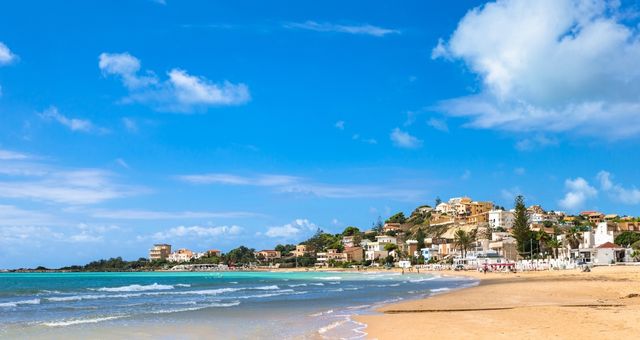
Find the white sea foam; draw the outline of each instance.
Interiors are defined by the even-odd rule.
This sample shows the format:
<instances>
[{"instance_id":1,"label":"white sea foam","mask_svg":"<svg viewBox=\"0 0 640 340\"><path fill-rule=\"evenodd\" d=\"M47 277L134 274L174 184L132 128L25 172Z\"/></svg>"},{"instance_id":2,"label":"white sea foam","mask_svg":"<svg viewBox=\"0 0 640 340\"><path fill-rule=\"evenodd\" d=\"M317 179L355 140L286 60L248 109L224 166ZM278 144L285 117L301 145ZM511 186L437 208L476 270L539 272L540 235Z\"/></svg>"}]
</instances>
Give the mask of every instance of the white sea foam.
<instances>
[{"instance_id":1,"label":"white sea foam","mask_svg":"<svg viewBox=\"0 0 640 340\"><path fill-rule=\"evenodd\" d=\"M156 283L149 285L143 285L135 284L126 286L116 287L104 287L96 289L90 289L92 290L106 292L135 292L140 291L163 290L170 290L175 288L171 285L163 285Z\"/></svg>"},{"instance_id":2,"label":"white sea foam","mask_svg":"<svg viewBox=\"0 0 640 340\"><path fill-rule=\"evenodd\" d=\"M324 284L322 283L310 283L311 285L320 286L324 286Z\"/></svg>"},{"instance_id":3,"label":"white sea foam","mask_svg":"<svg viewBox=\"0 0 640 340\"><path fill-rule=\"evenodd\" d=\"M223 308L236 306L240 304L240 301L234 301L226 303L213 303L199 306L195 307L183 308L178 309L160 310L147 313L149 314L164 314L177 313L191 311L195 311L208 308Z\"/></svg>"},{"instance_id":4,"label":"white sea foam","mask_svg":"<svg viewBox=\"0 0 640 340\"><path fill-rule=\"evenodd\" d=\"M440 292L449 291L450 289L451 288L444 287L442 288L430 289L430 291L436 293L436 292Z\"/></svg>"},{"instance_id":5,"label":"white sea foam","mask_svg":"<svg viewBox=\"0 0 640 340\"><path fill-rule=\"evenodd\" d=\"M344 324L348 322L350 320L341 320L332 323L326 326L320 328L318 331L319 334L323 334Z\"/></svg>"},{"instance_id":6,"label":"white sea foam","mask_svg":"<svg viewBox=\"0 0 640 340\"><path fill-rule=\"evenodd\" d=\"M71 296L53 297L46 298L46 300L53 302L66 302L73 301L88 300L101 299L109 297L109 295L104 294L101 294L97 295L75 295Z\"/></svg>"},{"instance_id":7,"label":"white sea foam","mask_svg":"<svg viewBox=\"0 0 640 340\"><path fill-rule=\"evenodd\" d=\"M347 309L353 310L358 309L363 309L371 307L371 305L366 304L364 305L360 305L347 307Z\"/></svg>"},{"instance_id":8,"label":"white sea foam","mask_svg":"<svg viewBox=\"0 0 640 340\"><path fill-rule=\"evenodd\" d=\"M175 287L191 287L191 285L189 284L176 284Z\"/></svg>"},{"instance_id":9,"label":"white sea foam","mask_svg":"<svg viewBox=\"0 0 640 340\"><path fill-rule=\"evenodd\" d=\"M338 289L331 289L328 291L335 292L341 292L345 290L341 288L336 288Z\"/></svg>"},{"instance_id":10,"label":"white sea foam","mask_svg":"<svg viewBox=\"0 0 640 340\"><path fill-rule=\"evenodd\" d=\"M126 315L120 315L116 316L113 316L93 318L83 319L75 319L53 322L46 322L42 324L50 327L61 327L74 325L81 324L91 323L95 323L112 320L126 317Z\"/></svg>"},{"instance_id":11,"label":"white sea foam","mask_svg":"<svg viewBox=\"0 0 640 340\"><path fill-rule=\"evenodd\" d=\"M40 304L41 300L39 299L31 299L29 300L24 300L1 303L0 304L0 308L10 308L17 307L20 305L31 305Z\"/></svg>"},{"instance_id":12,"label":"white sea foam","mask_svg":"<svg viewBox=\"0 0 640 340\"><path fill-rule=\"evenodd\" d=\"M336 276L330 276L328 277L315 277L315 279L326 280L342 280L342 277Z\"/></svg>"},{"instance_id":13,"label":"white sea foam","mask_svg":"<svg viewBox=\"0 0 640 340\"><path fill-rule=\"evenodd\" d=\"M276 285L272 285L271 286L267 286L255 287L249 289L262 290L276 290L280 288Z\"/></svg>"},{"instance_id":14,"label":"white sea foam","mask_svg":"<svg viewBox=\"0 0 640 340\"><path fill-rule=\"evenodd\" d=\"M305 283L301 283L303 284L293 284L287 285L290 287L304 287L308 285Z\"/></svg>"}]
</instances>

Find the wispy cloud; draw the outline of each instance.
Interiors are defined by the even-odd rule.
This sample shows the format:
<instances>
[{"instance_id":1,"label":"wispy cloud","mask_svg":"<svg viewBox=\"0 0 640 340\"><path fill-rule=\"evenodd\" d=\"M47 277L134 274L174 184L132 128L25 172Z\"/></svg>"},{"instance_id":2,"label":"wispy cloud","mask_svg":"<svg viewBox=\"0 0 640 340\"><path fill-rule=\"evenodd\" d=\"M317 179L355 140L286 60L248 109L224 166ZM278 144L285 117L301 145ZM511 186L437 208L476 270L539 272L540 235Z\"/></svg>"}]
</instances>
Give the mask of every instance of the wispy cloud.
<instances>
[{"instance_id":1,"label":"wispy cloud","mask_svg":"<svg viewBox=\"0 0 640 340\"><path fill-rule=\"evenodd\" d=\"M385 186L373 185L331 184L314 182L302 177L283 175L268 175L260 174L253 176L242 176L233 174L221 173L207 173L209 174L189 175L184 175L176 177L180 180L194 184L213 184L243 186L256 186L269 187L278 193L285 193L305 195L310 195L327 198L389 198L406 200L407 199L415 199L423 195L423 191L413 188L408 188L397 185L389 185Z\"/></svg>"},{"instance_id":2,"label":"wispy cloud","mask_svg":"<svg viewBox=\"0 0 640 340\"><path fill-rule=\"evenodd\" d=\"M69 204L93 204L113 199L139 194L145 191L143 188L118 184L114 181L115 175L110 172L98 169L83 168L79 169L56 169L43 164L4 164L1 174L9 177L0 178L0 197Z\"/></svg>"},{"instance_id":3,"label":"wispy cloud","mask_svg":"<svg viewBox=\"0 0 640 340\"><path fill-rule=\"evenodd\" d=\"M449 128L446 121L441 119L434 118L432 117L427 121L427 125L437 130L444 132L449 132Z\"/></svg>"},{"instance_id":4,"label":"wispy cloud","mask_svg":"<svg viewBox=\"0 0 640 340\"><path fill-rule=\"evenodd\" d=\"M169 229L165 231L158 232L151 235L151 238L155 240L162 241L171 240L177 238L208 238L239 235L243 230L243 228L236 225L230 226L217 226L213 227L193 226L185 227L187 226L180 226Z\"/></svg>"},{"instance_id":5,"label":"wispy cloud","mask_svg":"<svg viewBox=\"0 0 640 340\"><path fill-rule=\"evenodd\" d=\"M315 21L307 21L300 23L288 23L284 25L285 28L309 30L319 32L330 32L372 36L377 37L382 37L393 34L401 34L400 30L385 28L368 24L346 25L324 22L320 23Z\"/></svg>"},{"instance_id":6,"label":"wispy cloud","mask_svg":"<svg viewBox=\"0 0 640 340\"><path fill-rule=\"evenodd\" d=\"M42 118L47 121L54 121L68 128L72 131L76 131L88 133L92 132L105 133L109 131L103 128L97 127L89 120L86 119L70 118L60 113L56 106L52 106L47 109L38 115Z\"/></svg>"},{"instance_id":7,"label":"wispy cloud","mask_svg":"<svg viewBox=\"0 0 640 340\"><path fill-rule=\"evenodd\" d=\"M519 151L531 151L544 148L549 146L553 146L558 145L558 140L555 138L548 137L542 134L538 134L534 136L517 141L514 147Z\"/></svg>"},{"instance_id":8,"label":"wispy cloud","mask_svg":"<svg viewBox=\"0 0 640 340\"><path fill-rule=\"evenodd\" d=\"M634 187L630 188L626 188L621 185L617 183L613 182L613 176L609 172L605 171L600 171L597 176L600 183L600 187L604 192L608 193L610 197L614 200L622 203L631 205L640 204L640 189Z\"/></svg>"},{"instance_id":9,"label":"wispy cloud","mask_svg":"<svg viewBox=\"0 0 640 340\"><path fill-rule=\"evenodd\" d=\"M143 210L98 210L90 213L91 217L98 218L124 220L161 220L184 219L222 218L228 218L226 219L253 217L258 216L258 214L250 212L235 211L223 212L189 211L165 211Z\"/></svg>"},{"instance_id":10,"label":"wispy cloud","mask_svg":"<svg viewBox=\"0 0 640 340\"><path fill-rule=\"evenodd\" d=\"M390 134L390 138L394 145L398 147L403 148L414 149L419 148L423 145L423 141L414 136L411 135L407 132L403 131L398 128L394 128Z\"/></svg>"},{"instance_id":11,"label":"wispy cloud","mask_svg":"<svg viewBox=\"0 0 640 340\"><path fill-rule=\"evenodd\" d=\"M99 67L105 76L113 75L120 78L124 85L129 91L129 96L124 99L124 103L138 103L147 104L160 111L186 112L218 106L241 105L251 100L247 84L236 84L226 81L219 83L214 83L203 77L191 75L187 71L177 68L172 69L167 73L168 79L162 81L151 71L141 74L140 60L128 53L102 53L99 57Z\"/></svg>"},{"instance_id":12,"label":"wispy cloud","mask_svg":"<svg viewBox=\"0 0 640 340\"><path fill-rule=\"evenodd\" d=\"M4 149L0 149L0 160L24 160L31 157L26 154L9 150Z\"/></svg>"},{"instance_id":13,"label":"wispy cloud","mask_svg":"<svg viewBox=\"0 0 640 340\"><path fill-rule=\"evenodd\" d=\"M133 119L132 118L124 117L123 119L122 117L122 122L127 131L131 132L133 133L138 132L138 126L137 122Z\"/></svg>"},{"instance_id":14,"label":"wispy cloud","mask_svg":"<svg viewBox=\"0 0 640 340\"><path fill-rule=\"evenodd\" d=\"M336 122L334 126L338 129L340 130L344 130L345 128L345 121L341 120L340 120Z\"/></svg>"}]
</instances>

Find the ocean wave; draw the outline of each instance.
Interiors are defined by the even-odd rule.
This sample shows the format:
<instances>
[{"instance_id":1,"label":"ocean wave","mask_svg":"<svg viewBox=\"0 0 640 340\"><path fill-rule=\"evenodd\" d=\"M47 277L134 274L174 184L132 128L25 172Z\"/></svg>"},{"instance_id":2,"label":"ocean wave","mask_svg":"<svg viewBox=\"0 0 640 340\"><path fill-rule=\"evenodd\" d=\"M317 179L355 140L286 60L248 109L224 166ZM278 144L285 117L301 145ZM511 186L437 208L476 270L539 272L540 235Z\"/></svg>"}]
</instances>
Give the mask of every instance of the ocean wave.
<instances>
[{"instance_id":1,"label":"ocean wave","mask_svg":"<svg viewBox=\"0 0 640 340\"><path fill-rule=\"evenodd\" d=\"M345 290L341 288L336 288L338 289L331 289L328 291L335 292L342 292Z\"/></svg>"},{"instance_id":2,"label":"ocean wave","mask_svg":"<svg viewBox=\"0 0 640 340\"><path fill-rule=\"evenodd\" d=\"M271 286L267 286L255 287L249 289L262 290L276 290L280 288L276 285L272 285Z\"/></svg>"},{"instance_id":3,"label":"ocean wave","mask_svg":"<svg viewBox=\"0 0 640 340\"><path fill-rule=\"evenodd\" d=\"M324 312L320 312L312 314L308 315L312 317L317 317L322 315L331 314L335 311L331 309L332 310L328 310Z\"/></svg>"},{"instance_id":4,"label":"ocean wave","mask_svg":"<svg viewBox=\"0 0 640 340\"><path fill-rule=\"evenodd\" d=\"M348 320L341 320L332 323L326 326L320 328L318 331L319 334L323 334L344 324L350 321Z\"/></svg>"},{"instance_id":5,"label":"ocean wave","mask_svg":"<svg viewBox=\"0 0 640 340\"><path fill-rule=\"evenodd\" d=\"M342 277L336 276L330 276L328 277L314 277L314 279L327 280L342 280Z\"/></svg>"},{"instance_id":6,"label":"ocean wave","mask_svg":"<svg viewBox=\"0 0 640 340\"><path fill-rule=\"evenodd\" d=\"M88 300L101 299L106 298L111 296L105 294L101 294L99 295L77 295L71 296L53 297L49 297L45 299L52 302L66 302L73 301Z\"/></svg>"},{"instance_id":7,"label":"ocean wave","mask_svg":"<svg viewBox=\"0 0 640 340\"><path fill-rule=\"evenodd\" d=\"M41 324L43 325L53 327L61 327L82 324L91 323L95 323L112 320L118 319L126 317L126 315L119 315L115 316L101 317L96 318L80 319L75 319L53 322L47 322Z\"/></svg>"},{"instance_id":8,"label":"ocean wave","mask_svg":"<svg viewBox=\"0 0 640 340\"><path fill-rule=\"evenodd\" d=\"M371 307L371 305L367 304L364 305L350 306L346 308L352 310L361 309L365 309Z\"/></svg>"},{"instance_id":9,"label":"ocean wave","mask_svg":"<svg viewBox=\"0 0 640 340\"><path fill-rule=\"evenodd\" d=\"M39 299L32 299L28 300L23 300L10 302L0 303L0 308L10 308L17 307L20 305L31 305L40 304L41 300Z\"/></svg>"},{"instance_id":10,"label":"ocean wave","mask_svg":"<svg viewBox=\"0 0 640 340\"><path fill-rule=\"evenodd\" d=\"M94 289L90 288L90 290L105 292L135 292L140 291L163 290L170 290L176 288L172 285L164 285L155 283L150 285L143 285L135 284L126 286L116 287L105 287Z\"/></svg>"},{"instance_id":11,"label":"ocean wave","mask_svg":"<svg viewBox=\"0 0 640 340\"><path fill-rule=\"evenodd\" d=\"M435 280L439 278L440 277L434 276L430 277L429 277L417 279L410 279L409 282L414 283L429 281Z\"/></svg>"},{"instance_id":12,"label":"ocean wave","mask_svg":"<svg viewBox=\"0 0 640 340\"><path fill-rule=\"evenodd\" d=\"M201 310L208 308L222 308L231 307L235 306L240 305L241 301L234 301L226 303L213 303L194 307L175 309L163 310L153 311L146 314L167 314L184 312Z\"/></svg>"},{"instance_id":13,"label":"ocean wave","mask_svg":"<svg viewBox=\"0 0 640 340\"><path fill-rule=\"evenodd\" d=\"M322 283L310 283L310 285L320 286L324 286L324 284Z\"/></svg>"},{"instance_id":14,"label":"ocean wave","mask_svg":"<svg viewBox=\"0 0 640 340\"><path fill-rule=\"evenodd\" d=\"M292 287L304 287L308 285L305 283L301 283L303 284L291 284L287 286L294 288Z\"/></svg>"},{"instance_id":15,"label":"ocean wave","mask_svg":"<svg viewBox=\"0 0 640 340\"><path fill-rule=\"evenodd\" d=\"M191 287L191 285L189 284L176 284L175 287Z\"/></svg>"},{"instance_id":16,"label":"ocean wave","mask_svg":"<svg viewBox=\"0 0 640 340\"><path fill-rule=\"evenodd\" d=\"M436 293L436 292L440 292L449 291L450 289L451 288L443 287L442 288L430 289L430 291Z\"/></svg>"},{"instance_id":17,"label":"ocean wave","mask_svg":"<svg viewBox=\"0 0 640 340\"><path fill-rule=\"evenodd\" d=\"M234 297L237 298L242 299L257 298L261 298L277 296L282 295L295 295L304 294L308 292L304 291L297 292L291 289L285 289L276 292L260 294L249 295Z\"/></svg>"}]
</instances>

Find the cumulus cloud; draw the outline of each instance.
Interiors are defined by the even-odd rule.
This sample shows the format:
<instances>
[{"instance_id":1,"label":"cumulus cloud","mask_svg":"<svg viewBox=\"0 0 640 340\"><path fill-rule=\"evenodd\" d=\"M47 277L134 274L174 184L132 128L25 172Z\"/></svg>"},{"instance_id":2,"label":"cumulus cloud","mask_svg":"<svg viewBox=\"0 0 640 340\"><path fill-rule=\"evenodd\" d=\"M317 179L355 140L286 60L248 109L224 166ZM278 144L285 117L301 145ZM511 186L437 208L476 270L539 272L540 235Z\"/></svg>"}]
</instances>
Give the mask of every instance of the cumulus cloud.
<instances>
[{"instance_id":1,"label":"cumulus cloud","mask_svg":"<svg viewBox=\"0 0 640 340\"><path fill-rule=\"evenodd\" d=\"M99 57L99 67L105 76L115 76L120 78L124 85L129 91L129 96L124 99L124 103L138 103L147 104L160 111L191 112L195 110L218 106L240 105L250 101L249 89L244 83L236 84L226 81L219 83L214 83L203 77L191 75L187 71L177 68L172 69L167 73L168 79L162 81L151 71L141 74L141 63L137 58L128 53L102 53Z\"/></svg>"},{"instance_id":2,"label":"cumulus cloud","mask_svg":"<svg viewBox=\"0 0 640 340\"><path fill-rule=\"evenodd\" d=\"M377 37L383 37L392 34L400 34L400 31L396 29L391 29L367 24L353 25L344 25L325 22L321 23L314 21L307 21L302 23L290 23L284 24L285 28L301 29L319 32L331 32L352 34L363 35L367 35Z\"/></svg>"},{"instance_id":3,"label":"cumulus cloud","mask_svg":"<svg viewBox=\"0 0 640 340\"><path fill-rule=\"evenodd\" d=\"M305 232L309 231L313 231L317 229L317 226L313 223L306 219L297 219L290 223L280 226L269 227L265 233L266 237L277 238L290 239L295 237Z\"/></svg>"},{"instance_id":4,"label":"cumulus cloud","mask_svg":"<svg viewBox=\"0 0 640 340\"><path fill-rule=\"evenodd\" d=\"M17 60L18 57L7 47L4 43L0 42L0 66L9 64Z\"/></svg>"},{"instance_id":5,"label":"cumulus cloud","mask_svg":"<svg viewBox=\"0 0 640 340\"><path fill-rule=\"evenodd\" d=\"M640 203L640 190L635 187L630 188L626 188L618 184L613 182L613 176L609 172L605 171L600 171L597 175L600 185L601 190L608 193L611 198L617 201L622 203L631 205Z\"/></svg>"},{"instance_id":6,"label":"cumulus cloud","mask_svg":"<svg viewBox=\"0 0 640 340\"><path fill-rule=\"evenodd\" d=\"M68 128L72 131L87 132L85 133L93 132L106 133L107 129L96 127L90 120L74 118L70 118L60 113L56 106L52 106L47 109L38 115L42 118L47 121L54 121Z\"/></svg>"},{"instance_id":7,"label":"cumulus cloud","mask_svg":"<svg viewBox=\"0 0 640 340\"><path fill-rule=\"evenodd\" d=\"M405 148L414 149L419 148L423 145L423 141L414 136L413 136L406 132L399 129L400 128L394 128L390 134L390 138L394 145L401 148Z\"/></svg>"},{"instance_id":8,"label":"cumulus cloud","mask_svg":"<svg viewBox=\"0 0 640 340\"><path fill-rule=\"evenodd\" d=\"M600 0L584 1L562 0L501 0L483 5L468 12L448 40L441 40L432 52L432 57L463 61L482 81L482 89L479 94L441 102L440 109L449 115L468 117L470 127L521 131L562 133L566 132L612 139L636 136L640 131L640 100L637 94L640 90L640 68L636 67L640 56L640 41L637 27L626 25L619 2Z\"/></svg>"},{"instance_id":9,"label":"cumulus cloud","mask_svg":"<svg viewBox=\"0 0 640 340\"><path fill-rule=\"evenodd\" d=\"M595 197L597 195L598 191L588 183L583 177L578 177L574 179L566 179L565 184L566 193L563 199L560 200L559 204L562 208L573 211L583 207L588 199Z\"/></svg>"},{"instance_id":10,"label":"cumulus cloud","mask_svg":"<svg viewBox=\"0 0 640 340\"><path fill-rule=\"evenodd\" d=\"M190 227L180 226L169 229L165 231L155 233L151 237L157 240L168 240L176 238L206 238L217 237L227 235L227 236L240 234L244 229L235 225L231 226L220 226L212 227L192 226Z\"/></svg>"}]
</instances>

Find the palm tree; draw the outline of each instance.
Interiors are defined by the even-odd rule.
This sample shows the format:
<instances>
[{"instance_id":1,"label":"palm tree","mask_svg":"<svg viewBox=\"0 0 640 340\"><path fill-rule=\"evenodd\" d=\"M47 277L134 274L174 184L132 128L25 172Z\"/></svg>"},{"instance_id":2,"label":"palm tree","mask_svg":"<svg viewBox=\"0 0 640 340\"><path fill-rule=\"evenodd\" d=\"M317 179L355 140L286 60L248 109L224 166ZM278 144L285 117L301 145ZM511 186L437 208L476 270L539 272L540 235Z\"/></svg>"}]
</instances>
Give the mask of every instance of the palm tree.
<instances>
[{"instance_id":1,"label":"palm tree","mask_svg":"<svg viewBox=\"0 0 640 340\"><path fill-rule=\"evenodd\" d=\"M554 259L557 259L557 249L561 247L561 242L555 237L550 240L549 240L547 244L552 250Z\"/></svg>"},{"instance_id":2,"label":"palm tree","mask_svg":"<svg viewBox=\"0 0 640 340\"><path fill-rule=\"evenodd\" d=\"M541 249L546 249L548 245L548 243L551 239L550 235L546 233L544 229L542 227L535 235L536 240L538 241Z\"/></svg>"},{"instance_id":3,"label":"palm tree","mask_svg":"<svg viewBox=\"0 0 640 340\"><path fill-rule=\"evenodd\" d=\"M454 245L460 249L463 257L466 257L466 253L467 251L471 246L473 242L472 233L468 233L465 231L461 229L460 229L455 232L454 237Z\"/></svg>"},{"instance_id":4,"label":"palm tree","mask_svg":"<svg viewBox=\"0 0 640 340\"><path fill-rule=\"evenodd\" d=\"M579 228L577 227L571 227L565 231L565 239L571 249L577 249L579 246L583 239L582 234Z\"/></svg>"}]
</instances>

